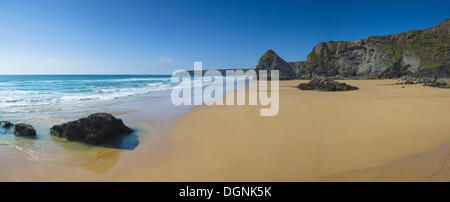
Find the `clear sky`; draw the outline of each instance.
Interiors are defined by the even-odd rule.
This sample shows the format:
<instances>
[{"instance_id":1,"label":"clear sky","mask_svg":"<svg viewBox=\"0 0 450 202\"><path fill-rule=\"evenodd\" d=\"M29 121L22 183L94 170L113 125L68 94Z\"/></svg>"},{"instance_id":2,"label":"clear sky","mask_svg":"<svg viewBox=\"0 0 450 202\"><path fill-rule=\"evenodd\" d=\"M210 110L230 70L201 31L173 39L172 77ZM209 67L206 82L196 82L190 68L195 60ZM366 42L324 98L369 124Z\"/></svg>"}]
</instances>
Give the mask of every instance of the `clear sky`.
<instances>
[{"instance_id":1,"label":"clear sky","mask_svg":"<svg viewBox=\"0 0 450 202\"><path fill-rule=\"evenodd\" d=\"M193 61L202 61L204 68L254 68L260 56L268 49L273 49L283 58L288 61L304 60L316 43L332 40L354 40L376 35L383 35L431 27L450 17L450 1L445 0L407 1L396 0L382 1L278 1L214 0L205 1L183 0L178 1L164 0L159 1L79 0L56 0L52 1L34 0L0 0L0 74L169 74L179 68L193 68Z\"/></svg>"}]
</instances>

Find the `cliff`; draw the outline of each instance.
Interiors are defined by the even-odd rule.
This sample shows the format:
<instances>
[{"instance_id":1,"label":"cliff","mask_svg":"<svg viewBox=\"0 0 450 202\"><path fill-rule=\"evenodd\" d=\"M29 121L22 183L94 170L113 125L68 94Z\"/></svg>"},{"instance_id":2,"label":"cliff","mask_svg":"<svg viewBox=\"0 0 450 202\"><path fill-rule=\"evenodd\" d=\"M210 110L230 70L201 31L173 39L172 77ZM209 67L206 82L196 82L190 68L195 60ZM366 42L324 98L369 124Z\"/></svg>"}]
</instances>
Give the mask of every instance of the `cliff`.
<instances>
[{"instance_id":1,"label":"cliff","mask_svg":"<svg viewBox=\"0 0 450 202\"><path fill-rule=\"evenodd\" d=\"M352 41L334 41L324 42L316 45L308 56L305 65L300 65L299 70L300 77L308 78L312 76L329 76L352 77L387 78L400 77L406 75L421 77L450 77L450 18L436 26L423 30L414 30L398 34L383 36L375 36L360 40Z\"/></svg>"},{"instance_id":2,"label":"cliff","mask_svg":"<svg viewBox=\"0 0 450 202\"><path fill-rule=\"evenodd\" d=\"M296 76L296 78L298 78L303 74L305 74L304 70L306 69L306 62L304 61L297 61L295 62L288 62L288 64L289 64L291 68L294 72Z\"/></svg>"}]
</instances>

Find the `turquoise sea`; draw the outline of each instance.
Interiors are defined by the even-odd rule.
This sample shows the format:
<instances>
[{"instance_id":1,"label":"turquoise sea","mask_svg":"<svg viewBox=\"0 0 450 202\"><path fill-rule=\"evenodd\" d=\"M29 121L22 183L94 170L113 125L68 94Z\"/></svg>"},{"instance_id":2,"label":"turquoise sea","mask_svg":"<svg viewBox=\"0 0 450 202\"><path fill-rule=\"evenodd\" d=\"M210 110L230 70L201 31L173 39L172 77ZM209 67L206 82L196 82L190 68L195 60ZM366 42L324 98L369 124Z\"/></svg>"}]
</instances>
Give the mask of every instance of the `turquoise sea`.
<instances>
[{"instance_id":1,"label":"turquoise sea","mask_svg":"<svg viewBox=\"0 0 450 202\"><path fill-rule=\"evenodd\" d=\"M29 116L36 112L40 117L43 113L59 111L73 110L100 105L111 104L124 98L146 94L152 92L166 91L171 89L170 76L166 75L134 76L126 75L0 75L0 115L16 120L24 118L22 115L25 113Z\"/></svg>"},{"instance_id":2,"label":"turquoise sea","mask_svg":"<svg viewBox=\"0 0 450 202\"><path fill-rule=\"evenodd\" d=\"M51 137L48 131L51 126L83 117L93 113L102 111L109 112L114 112L138 110L132 107L120 108L121 103L131 103L146 99L169 99L170 89L177 84L170 83L170 75L0 75L0 119L16 123L25 123L33 125L38 133L36 138L14 137L12 129L0 129L0 144L13 146L25 152L32 158L44 159L48 158L53 159L50 154L67 152L67 148L81 148L76 150L90 150L91 146L74 143L69 143L60 138ZM135 148L138 140L136 134L123 140L118 147L126 149Z\"/></svg>"},{"instance_id":3,"label":"turquoise sea","mask_svg":"<svg viewBox=\"0 0 450 202\"><path fill-rule=\"evenodd\" d=\"M141 114L136 116L144 116L146 120L154 119L167 125L177 116L188 111L191 106L177 107L172 105L170 99L171 90L181 83L171 83L171 75L0 75L0 121L9 121L15 123L24 123L31 124L37 131L37 136L33 138L19 137L14 136L12 129L5 129L0 127L0 145L8 145L26 153L30 159L51 160L62 158L68 155L77 157L79 153L97 151L95 146L72 142L49 135L49 128L53 125L75 120L97 112L110 112L121 118L133 112ZM143 134L141 129L128 117L123 120L128 125L137 129L137 133L118 140L113 148L132 150L136 148ZM212 83L211 78L204 78L193 80L191 86L200 86L204 87Z\"/></svg>"}]
</instances>

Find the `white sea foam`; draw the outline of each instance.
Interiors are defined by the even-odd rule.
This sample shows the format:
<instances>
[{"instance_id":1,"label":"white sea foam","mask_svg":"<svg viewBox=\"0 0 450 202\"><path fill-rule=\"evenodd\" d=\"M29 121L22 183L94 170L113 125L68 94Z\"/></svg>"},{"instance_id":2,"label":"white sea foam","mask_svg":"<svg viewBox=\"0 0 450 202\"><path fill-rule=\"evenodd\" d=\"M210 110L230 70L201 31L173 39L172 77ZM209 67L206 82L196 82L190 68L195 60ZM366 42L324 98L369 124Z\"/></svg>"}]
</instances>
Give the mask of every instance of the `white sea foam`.
<instances>
[{"instance_id":1,"label":"white sea foam","mask_svg":"<svg viewBox=\"0 0 450 202\"><path fill-rule=\"evenodd\" d=\"M37 113L83 108L101 105L107 105L121 102L122 98L145 95L149 93L167 91L178 85L170 81L171 77L149 78L114 78L86 80L68 80L60 79L27 81L23 82L15 81L15 87L14 85L4 89L0 89L0 113L8 114L32 112ZM189 85L191 87L200 87L211 84L215 79L207 77L194 79Z\"/></svg>"}]
</instances>

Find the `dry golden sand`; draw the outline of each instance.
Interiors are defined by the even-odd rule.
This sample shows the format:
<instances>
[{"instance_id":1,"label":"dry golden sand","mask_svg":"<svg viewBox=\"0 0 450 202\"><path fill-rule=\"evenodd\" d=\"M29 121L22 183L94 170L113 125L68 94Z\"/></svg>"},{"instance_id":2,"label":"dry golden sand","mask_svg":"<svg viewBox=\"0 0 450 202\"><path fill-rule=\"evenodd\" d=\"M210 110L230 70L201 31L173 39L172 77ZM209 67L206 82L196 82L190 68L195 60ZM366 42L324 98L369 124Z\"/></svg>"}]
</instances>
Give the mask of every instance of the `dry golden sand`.
<instances>
[{"instance_id":1,"label":"dry golden sand","mask_svg":"<svg viewBox=\"0 0 450 202\"><path fill-rule=\"evenodd\" d=\"M279 115L272 117L259 117L260 106L200 106L178 119L168 139L177 147L163 163L166 170L162 179L205 181L318 181L327 177L347 172L341 179L339 175L329 179L350 181L357 180L450 180L450 173L448 169L436 178L430 175L442 161L442 157L428 158L425 165L421 158L394 162L395 168L372 170L368 178L360 170L356 175L348 171L383 165L388 162L410 155L431 150L450 141L450 90L419 86L404 86L392 85L395 80L350 80L346 83L358 86L360 90L344 92L303 91L293 88L300 81L283 81L280 85L280 106ZM449 147L444 147L445 152L440 151L435 154L449 153ZM381 175L373 174L381 171Z\"/></svg>"},{"instance_id":2,"label":"dry golden sand","mask_svg":"<svg viewBox=\"0 0 450 202\"><path fill-rule=\"evenodd\" d=\"M446 143L450 142L450 90L429 87L392 85L395 80L350 80L343 82L360 87L357 91L337 92L303 91L294 88L300 81L280 81L280 104L279 115L272 117L259 117L260 106L198 106L188 113L176 119L169 135L157 135L168 132L171 125L166 119L150 119L144 114L132 113L123 120L133 122L146 121L152 134L134 150L104 149L90 160L79 163L67 163L23 160L22 155L12 156L7 152L0 152L0 181L213 181L391 181L450 181L450 146ZM0 146L1 151L10 150L10 146ZM146 111L143 104L142 111Z\"/></svg>"}]
</instances>

